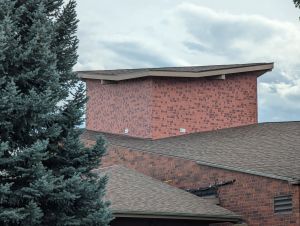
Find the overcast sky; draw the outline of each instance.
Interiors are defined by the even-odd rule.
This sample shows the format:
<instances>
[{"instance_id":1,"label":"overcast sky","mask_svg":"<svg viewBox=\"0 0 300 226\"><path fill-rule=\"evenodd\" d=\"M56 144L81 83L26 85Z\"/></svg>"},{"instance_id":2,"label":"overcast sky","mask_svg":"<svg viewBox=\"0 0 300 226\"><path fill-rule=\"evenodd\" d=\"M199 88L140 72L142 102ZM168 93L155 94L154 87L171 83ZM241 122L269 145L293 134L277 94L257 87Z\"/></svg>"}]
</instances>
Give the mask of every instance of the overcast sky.
<instances>
[{"instance_id":1,"label":"overcast sky","mask_svg":"<svg viewBox=\"0 0 300 226\"><path fill-rule=\"evenodd\" d=\"M259 78L258 94L259 104L259 122L300 120L300 23L299 19L300 11L294 7L292 0L253 0L249 1L235 0L116 0L78 0L79 32L80 45L79 50L79 63L75 66L77 70L152 67L202 65L259 62L275 62L274 70Z\"/></svg>"}]
</instances>

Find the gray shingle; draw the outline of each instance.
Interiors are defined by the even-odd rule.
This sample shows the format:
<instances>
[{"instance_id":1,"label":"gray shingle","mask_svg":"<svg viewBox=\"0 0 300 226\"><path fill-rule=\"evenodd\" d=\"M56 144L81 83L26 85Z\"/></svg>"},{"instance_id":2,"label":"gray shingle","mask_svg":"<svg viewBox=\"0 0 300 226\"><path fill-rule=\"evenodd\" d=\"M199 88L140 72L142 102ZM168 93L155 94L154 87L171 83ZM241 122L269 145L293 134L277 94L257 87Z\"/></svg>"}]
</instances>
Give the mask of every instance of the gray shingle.
<instances>
[{"instance_id":1,"label":"gray shingle","mask_svg":"<svg viewBox=\"0 0 300 226\"><path fill-rule=\"evenodd\" d=\"M155 140L135 138L121 135L106 134L102 133L109 143L112 145L127 147L131 149L144 151L179 157L196 161L201 164L245 172L286 180L293 181L296 183L300 181L300 122L282 122L278 123L263 123L252 125L206 132L197 133ZM99 133L90 131L86 131L83 135L84 139L94 140Z\"/></svg>"},{"instance_id":2,"label":"gray shingle","mask_svg":"<svg viewBox=\"0 0 300 226\"><path fill-rule=\"evenodd\" d=\"M122 166L113 166L98 170L103 174L103 173L109 176L107 187L107 194L106 198L111 201L111 207L112 211L115 215L119 214L138 215L138 214L156 216L190 217L194 219L200 218L205 219L230 219L230 221L236 221L242 217L228 210L213 204L209 201L172 186Z\"/></svg>"}]
</instances>

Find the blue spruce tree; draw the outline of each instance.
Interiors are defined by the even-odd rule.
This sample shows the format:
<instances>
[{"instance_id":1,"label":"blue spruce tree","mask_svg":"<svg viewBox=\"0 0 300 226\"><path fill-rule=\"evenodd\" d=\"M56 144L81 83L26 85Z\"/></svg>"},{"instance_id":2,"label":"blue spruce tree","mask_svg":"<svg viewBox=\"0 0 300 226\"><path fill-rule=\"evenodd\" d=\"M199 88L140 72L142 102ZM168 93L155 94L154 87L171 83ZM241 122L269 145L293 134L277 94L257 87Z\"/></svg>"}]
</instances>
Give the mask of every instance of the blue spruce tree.
<instances>
[{"instance_id":1,"label":"blue spruce tree","mask_svg":"<svg viewBox=\"0 0 300 226\"><path fill-rule=\"evenodd\" d=\"M101 138L92 149L86 147L79 141L80 131L77 126L82 124L83 109L86 102L84 88L80 83L72 69L77 60L77 52L78 40L76 36L77 23L75 7L76 3L72 0L65 4L63 0L0 0L0 183L0 225L24 225L28 226L39 225L108 225L111 215L107 203L103 200L106 178L99 178L90 171L98 166L105 151L105 146Z\"/></svg>"}]
</instances>

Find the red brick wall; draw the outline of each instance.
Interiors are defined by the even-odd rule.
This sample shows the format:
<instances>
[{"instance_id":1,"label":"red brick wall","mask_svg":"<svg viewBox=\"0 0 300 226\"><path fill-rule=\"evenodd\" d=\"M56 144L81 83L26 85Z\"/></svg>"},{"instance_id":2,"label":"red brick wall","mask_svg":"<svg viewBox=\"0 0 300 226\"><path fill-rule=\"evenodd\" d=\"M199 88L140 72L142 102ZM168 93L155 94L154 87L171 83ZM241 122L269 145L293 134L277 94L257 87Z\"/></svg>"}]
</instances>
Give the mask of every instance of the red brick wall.
<instances>
[{"instance_id":1,"label":"red brick wall","mask_svg":"<svg viewBox=\"0 0 300 226\"><path fill-rule=\"evenodd\" d=\"M227 76L225 80L214 80L203 78L198 79L176 78L153 78L122 81L116 84L103 85L97 80L87 80L87 94L90 98L87 105L87 121L86 128L95 131L123 134L125 127L129 129L128 135L132 136L156 139L176 135L180 135L179 128L185 128L187 133L197 132L238 126L257 123L257 77L261 72L255 74L245 73L242 75L237 75Z\"/></svg>"},{"instance_id":2,"label":"red brick wall","mask_svg":"<svg viewBox=\"0 0 300 226\"><path fill-rule=\"evenodd\" d=\"M300 186L291 185L284 181L242 173L219 169L206 166L200 166L193 161L143 152L128 150L124 148L116 147L110 147L108 154L103 160L103 166L107 166L117 164L121 164L155 178L181 188L193 188L209 186L217 181L219 182L233 180L237 180L232 184L219 188L220 205L243 216L249 226L300 226ZM293 196L293 214L275 214L273 211L273 197L279 195L289 194L290 192Z\"/></svg>"},{"instance_id":3,"label":"red brick wall","mask_svg":"<svg viewBox=\"0 0 300 226\"><path fill-rule=\"evenodd\" d=\"M197 79L186 79L158 78L153 80L153 105L152 138L158 138L167 137L180 134L179 128L185 128L187 133L206 131L252 124L257 123L257 76L246 74L245 75L227 76L225 80Z\"/></svg>"},{"instance_id":4,"label":"red brick wall","mask_svg":"<svg viewBox=\"0 0 300 226\"><path fill-rule=\"evenodd\" d=\"M150 108L152 88L152 81L148 79L135 80L123 81L117 84L112 84L102 85L99 80L86 80L87 86L87 95L89 98L87 105L87 113L86 128L90 130L119 134L124 134L125 127L129 129L129 135L134 136L147 138L151 138L150 122L151 124L151 108Z\"/></svg>"}]
</instances>

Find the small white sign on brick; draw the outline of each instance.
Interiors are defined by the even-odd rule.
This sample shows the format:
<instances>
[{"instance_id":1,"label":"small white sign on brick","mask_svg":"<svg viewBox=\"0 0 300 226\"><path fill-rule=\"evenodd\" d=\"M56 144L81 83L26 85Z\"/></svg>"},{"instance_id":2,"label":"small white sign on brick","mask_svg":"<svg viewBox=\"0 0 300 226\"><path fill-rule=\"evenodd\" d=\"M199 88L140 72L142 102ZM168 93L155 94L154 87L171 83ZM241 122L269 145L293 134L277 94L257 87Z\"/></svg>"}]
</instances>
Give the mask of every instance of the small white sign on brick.
<instances>
[{"instance_id":1,"label":"small white sign on brick","mask_svg":"<svg viewBox=\"0 0 300 226\"><path fill-rule=\"evenodd\" d=\"M179 129L180 133L186 133L186 129L185 128L181 128Z\"/></svg>"}]
</instances>

